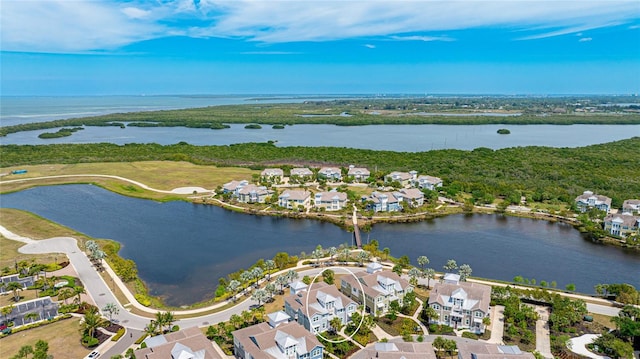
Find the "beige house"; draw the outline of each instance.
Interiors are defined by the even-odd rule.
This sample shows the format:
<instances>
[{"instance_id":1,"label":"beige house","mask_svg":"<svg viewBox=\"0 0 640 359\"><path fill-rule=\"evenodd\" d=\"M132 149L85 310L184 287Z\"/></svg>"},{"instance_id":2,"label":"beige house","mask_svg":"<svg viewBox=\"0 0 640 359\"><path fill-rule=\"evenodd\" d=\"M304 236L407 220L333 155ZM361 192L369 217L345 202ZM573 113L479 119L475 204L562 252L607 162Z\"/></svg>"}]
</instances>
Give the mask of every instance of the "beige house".
<instances>
[{"instance_id":1,"label":"beige house","mask_svg":"<svg viewBox=\"0 0 640 359\"><path fill-rule=\"evenodd\" d=\"M476 333L483 333L485 329L483 319L490 316L490 307L491 287L483 284L466 282L459 282L460 275L447 273L443 283L436 283L430 293L428 303L439 315L439 317L430 319L432 323L448 325L456 329L469 329L469 331Z\"/></svg>"},{"instance_id":2,"label":"beige house","mask_svg":"<svg viewBox=\"0 0 640 359\"><path fill-rule=\"evenodd\" d=\"M462 341L457 344L458 354L458 359L533 359L536 357L531 353L521 351L518 346L512 345L508 346L504 345L493 344L477 341Z\"/></svg>"},{"instance_id":3,"label":"beige house","mask_svg":"<svg viewBox=\"0 0 640 359\"><path fill-rule=\"evenodd\" d=\"M214 348L212 342L208 340L198 327L192 327L172 333L150 337L144 340L146 348L136 350L134 354L137 359L164 359L171 358L176 359L180 358L197 359L223 359Z\"/></svg>"},{"instance_id":4,"label":"beige house","mask_svg":"<svg viewBox=\"0 0 640 359\"><path fill-rule=\"evenodd\" d=\"M321 178L325 179L328 181L339 182L342 178L342 173L340 168L334 167L322 167L318 172L318 177Z\"/></svg>"},{"instance_id":5,"label":"beige house","mask_svg":"<svg viewBox=\"0 0 640 359\"><path fill-rule=\"evenodd\" d=\"M342 192L332 191L327 192L319 192L315 194L314 199L314 208L325 208L326 211L336 211L342 209L346 206L347 200L347 194Z\"/></svg>"},{"instance_id":6,"label":"beige house","mask_svg":"<svg viewBox=\"0 0 640 359\"><path fill-rule=\"evenodd\" d=\"M282 182L284 174L283 170L279 168L267 168L261 172L261 179L264 181L277 183Z\"/></svg>"},{"instance_id":7,"label":"beige house","mask_svg":"<svg viewBox=\"0 0 640 359\"><path fill-rule=\"evenodd\" d=\"M410 207L418 207L424 205L424 195L420 189L414 188L410 188L406 189L402 189L397 192L400 194L395 197L401 198L403 202L407 204L409 208Z\"/></svg>"},{"instance_id":8,"label":"beige house","mask_svg":"<svg viewBox=\"0 0 640 359\"><path fill-rule=\"evenodd\" d=\"M628 199L623 202L622 211L623 214L640 214L640 200L638 199Z\"/></svg>"},{"instance_id":9,"label":"beige house","mask_svg":"<svg viewBox=\"0 0 640 359\"><path fill-rule=\"evenodd\" d=\"M364 168L360 168L352 166L349 166L348 173L348 177L352 177L356 182L363 182L367 180L370 176L370 172L368 169Z\"/></svg>"},{"instance_id":10,"label":"beige house","mask_svg":"<svg viewBox=\"0 0 640 359\"><path fill-rule=\"evenodd\" d=\"M422 175L418 177L417 178L415 182L415 186L421 189L436 190L436 188L441 187L442 187L443 183L442 179L435 177L426 175Z\"/></svg>"},{"instance_id":11,"label":"beige house","mask_svg":"<svg viewBox=\"0 0 640 359\"><path fill-rule=\"evenodd\" d=\"M605 217L603 222L604 224L604 230L609 234L625 238L631 235L639 235L640 218L627 213L622 214L610 214Z\"/></svg>"},{"instance_id":12,"label":"beige house","mask_svg":"<svg viewBox=\"0 0 640 359\"><path fill-rule=\"evenodd\" d=\"M437 359L431 343L429 342L405 342L401 339L392 339L387 342L376 342L368 345L350 357L352 359L370 359L374 358L389 359Z\"/></svg>"},{"instance_id":13,"label":"beige house","mask_svg":"<svg viewBox=\"0 0 640 359\"><path fill-rule=\"evenodd\" d=\"M345 276L341 279L341 292L350 297L359 303L364 305L367 312L375 316L383 315L389 310L389 304L393 301L397 301L402 307L404 296L408 293L413 291L413 286L410 285L408 281L402 278L395 273L387 270L383 270L379 263L369 263L366 272L360 272L351 277L351 275ZM364 293L361 291L360 284L363 286ZM364 295L364 304L362 301Z\"/></svg>"},{"instance_id":14,"label":"beige house","mask_svg":"<svg viewBox=\"0 0 640 359\"><path fill-rule=\"evenodd\" d=\"M575 201L578 208L583 213L587 211L592 208L595 208L604 212L609 213L611 206L611 198L601 195L597 195L590 191L585 191L582 195L576 197Z\"/></svg>"},{"instance_id":15,"label":"beige house","mask_svg":"<svg viewBox=\"0 0 640 359\"><path fill-rule=\"evenodd\" d=\"M417 171L403 172L394 171L389 174L385 178L385 182L389 183L394 182L399 182L401 186L405 187L409 187L412 183L417 177Z\"/></svg>"},{"instance_id":16,"label":"beige house","mask_svg":"<svg viewBox=\"0 0 640 359\"><path fill-rule=\"evenodd\" d=\"M279 206L284 207L290 209L298 209L300 205L306 208L310 205L311 192L304 190L285 190L278 198L278 202Z\"/></svg>"},{"instance_id":17,"label":"beige house","mask_svg":"<svg viewBox=\"0 0 640 359\"><path fill-rule=\"evenodd\" d=\"M322 359L323 355L323 347L316 337L296 322L277 321L273 322L270 317L269 323L265 322L235 331L232 333L234 341L234 356L238 359Z\"/></svg>"},{"instance_id":18,"label":"beige house","mask_svg":"<svg viewBox=\"0 0 640 359\"><path fill-rule=\"evenodd\" d=\"M243 187L239 190L237 195L238 201L245 203L264 203L269 196L273 195L274 191L270 190L263 186L258 186L250 184Z\"/></svg>"},{"instance_id":19,"label":"beige house","mask_svg":"<svg viewBox=\"0 0 640 359\"><path fill-rule=\"evenodd\" d=\"M314 173L308 168L293 168L290 172L290 182L303 183L313 181L314 177Z\"/></svg>"},{"instance_id":20,"label":"beige house","mask_svg":"<svg viewBox=\"0 0 640 359\"><path fill-rule=\"evenodd\" d=\"M285 313L302 325L312 333L319 333L327 331L330 327L330 321L334 318L338 317L344 326L350 321L351 315L357 310L357 303L340 292L335 286L322 282L318 282L309 287L303 288L299 286L294 289L292 288L290 296L286 297L284 306Z\"/></svg>"}]
</instances>

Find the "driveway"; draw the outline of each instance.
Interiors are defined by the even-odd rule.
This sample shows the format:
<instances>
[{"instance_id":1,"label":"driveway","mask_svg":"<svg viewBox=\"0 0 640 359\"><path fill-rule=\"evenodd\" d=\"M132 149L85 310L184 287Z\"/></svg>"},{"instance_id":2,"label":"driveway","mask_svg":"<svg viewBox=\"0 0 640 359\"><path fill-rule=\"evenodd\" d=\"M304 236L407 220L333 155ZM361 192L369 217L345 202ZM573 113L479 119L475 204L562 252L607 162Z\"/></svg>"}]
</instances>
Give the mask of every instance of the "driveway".
<instances>
[{"instance_id":1,"label":"driveway","mask_svg":"<svg viewBox=\"0 0 640 359\"><path fill-rule=\"evenodd\" d=\"M535 306L535 309L538 314L539 318L536 322L536 350L546 358L554 358L550 348L550 334L548 322L549 316L549 308L542 306Z\"/></svg>"},{"instance_id":2,"label":"driveway","mask_svg":"<svg viewBox=\"0 0 640 359\"><path fill-rule=\"evenodd\" d=\"M487 340L488 343L499 344L503 344L504 322L504 306L496 305L491 310L491 336L489 340Z\"/></svg>"}]
</instances>

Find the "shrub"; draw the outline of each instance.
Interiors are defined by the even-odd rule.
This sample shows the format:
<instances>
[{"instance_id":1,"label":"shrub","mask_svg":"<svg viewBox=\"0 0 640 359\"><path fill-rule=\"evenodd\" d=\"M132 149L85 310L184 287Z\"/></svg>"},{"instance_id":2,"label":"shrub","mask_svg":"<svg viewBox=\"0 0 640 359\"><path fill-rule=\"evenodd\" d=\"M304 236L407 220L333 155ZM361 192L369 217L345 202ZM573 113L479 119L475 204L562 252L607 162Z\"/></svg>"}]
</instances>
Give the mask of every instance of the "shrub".
<instances>
[{"instance_id":1,"label":"shrub","mask_svg":"<svg viewBox=\"0 0 640 359\"><path fill-rule=\"evenodd\" d=\"M137 293L134 296L137 301L144 306L148 306L147 307L151 305L151 299L147 296L143 294Z\"/></svg>"},{"instance_id":2,"label":"shrub","mask_svg":"<svg viewBox=\"0 0 640 359\"><path fill-rule=\"evenodd\" d=\"M466 331L462 333L462 337L465 338L476 340L480 339L479 338L477 334Z\"/></svg>"},{"instance_id":3,"label":"shrub","mask_svg":"<svg viewBox=\"0 0 640 359\"><path fill-rule=\"evenodd\" d=\"M142 336L138 338L135 342L136 345L139 345L147 338L148 334L143 334ZM145 346L146 348L146 345Z\"/></svg>"},{"instance_id":4,"label":"shrub","mask_svg":"<svg viewBox=\"0 0 640 359\"><path fill-rule=\"evenodd\" d=\"M171 332L176 332L180 330L180 327L178 325L174 325L171 329Z\"/></svg>"},{"instance_id":5,"label":"shrub","mask_svg":"<svg viewBox=\"0 0 640 359\"><path fill-rule=\"evenodd\" d=\"M99 340L96 338L89 336L84 336L82 340L82 345L88 348L94 347L99 344Z\"/></svg>"},{"instance_id":6,"label":"shrub","mask_svg":"<svg viewBox=\"0 0 640 359\"><path fill-rule=\"evenodd\" d=\"M117 341L125 334L125 330L126 329L122 328L117 331L117 332L112 338L111 340L113 341Z\"/></svg>"}]
</instances>

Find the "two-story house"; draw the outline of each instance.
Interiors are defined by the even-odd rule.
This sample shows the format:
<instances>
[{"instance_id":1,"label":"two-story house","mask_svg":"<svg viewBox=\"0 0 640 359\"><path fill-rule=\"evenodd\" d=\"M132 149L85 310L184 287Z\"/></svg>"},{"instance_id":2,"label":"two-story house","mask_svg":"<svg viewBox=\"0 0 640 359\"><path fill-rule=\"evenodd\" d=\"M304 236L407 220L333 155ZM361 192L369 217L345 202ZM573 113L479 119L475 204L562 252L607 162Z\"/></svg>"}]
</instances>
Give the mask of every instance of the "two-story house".
<instances>
[{"instance_id":1,"label":"two-story house","mask_svg":"<svg viewBox=\"0 0 640 359\"><path fill-rule=\"evenodd\" d=\"M282 182L284 174L283 170L279 168L267 168L261 172L261 177L262 181L274 183L278 183Z\"/></svg>"},{"instance_id":2,"label":"two-story house","mask_svg":"<svg viewBox=\"0 0 640 359\"><path fill-rule=\"evenodd\" d=\"M417 178L417 171L403 172L395 171L385 176L385 183L398 182L403 187L407 187L411 186L412 182Z\"/></svg>"},{"instance_id":3,"label":"two-story house","mask_svg":"<svg viewBox=\"0 0 640 359\"><path fill-rule=\"evenodd\" d=\"M448 325L456 329L469 329L469 331L476 333L483 333L485 329L483 322L483 318L490 316L490 307L491 287L483 284L466 282L459 282L460 275L447 273L443 283L436 283L430 293L428 304L439 314L438 318L430 318L432 323Z\"/></svg>"},{"instance_id":4,"label":"two-story house","mask_svg":"<svg viewBox=\"0 0 640 359\"><path fill-rule=\"evenodd\" d=\"M535 357L532 353L521 351L519 347L515 345L502 345L476 341L462 341L457 344L458 355L458 359L534 359Z\"/></svg>"},{"instance_id":5,"label":"two-story house","mask_svg":"<svg viewBox=\"0 0 640 359\"><path fill-rule=\"evenodd\" d=\"M274 321L269 316L269 322L265 322L232 332L234 343L234 356L238 359L322 359L324 348L317 338L302 326L296 322Z\"/></svg>"},{"instance_id":6,"label":"two-story house","mask_svg":"<svg viewBox=\"0 0 640 359\"><path fill-rule=\"evenodd\" d=\"M342 173L340 168L334 167L322 167L318 172L318 178L324 179L328 181L337 182L339 182L342 178Z\"/></svg>"},{"instance_id":7,"label":"two-story house","mask_svg":"<svg viewBox=\"0 0 640 359\"><path fill-rule=\"evenodd\" d=\"M310 205L311 192L304 190L285 190L278 198L278 202L279 206L284 207L290 209L297 209L301 206L306 208Z\"/></svg>"},{"instance_id":8,"label":"two-story house","mask_svg":"<svg viewBox=\"0 0 640 359\"><path fill-rule=\"evenodd\" d=\"M365 306L365 311L375 316L383 315L389 310L389 304L393 301L397 301L402 307L404 296L408 293L413 291L413 286L406 280L402 278L392 271L382 270L382 268L377 262L372 262L367 267L367 271L356 273L355 276L344 276L341 280L341 292L350 297L359 303ZM362 290L359 286L362 285Z\"/></svg>"},{"instance_id":9,"label":"two-story house","mask_svg":"<svg viewBox=\"0 0 640 359\"><path fill-rule=\"evenodd\" d=\"M338 317L344 326L350 321L351 315L357 310L357 303L338 291L337 287L322 282L314 283L310 288L303 288L297 284L295 285L296 289L292 289L290 295L285 300L285 312L312 333L319 333L327 331L330 327L330 321L334 318Z\"/></svg>"},{"instance_id":10,"label":"two-story house","mask_svg":"<svg viewBox=\"0 0 640 359\"><path fill-rule=\"evenodd\" d=\"M241 189L249 184L248 180L243 180L239 181L233 180L233 181L226 183L222 186L223 193L231 193L233 197L237 198Z\"/></svg>"},{"instance_id":11,"label":"two-story house","mask_svg":"<svg viewBox=\"0 0 640 359\"><path fill-rule=\"evenodd\" d=\"M345 207L347 202L347 194L342 192L332 191L327 192L319 192L315 194L314 201L314 207L319 208L325 208L326 211L336 211L341 209Z\"/></svg>"},{"instance_id":12,"label":"two-story house","mask_svg":"<svg viewBox=\"0 0 640 359\"><path fill-rule=\"evenodd\" d=\"M191 327L179 331L157 336L149 337L144 340L145 347L134 351L135 358L148 359L165 359L169 358L176 359L180 358L207 359L221 359L222 357L214 348L211 341L207 339L200 329L196 327Z\"/></svg>"},{"instance_id":13,"label":"two-story house","mask_svg":"<svg viewBox=\"0 0 640 359\"><path fill-rule=\"evenodd\" d=\"M436 190L436 188L441 187L442 187L443 183L442 179L436 177L425 175L420 175L422 176L418 176L414 183L415 186L421 189Z\"/></svg>"},{"instance_id":14,"label":"two-story house","mask_svg":"<svg viewBox=\"0 0 640 359\"><path fill-rule=\"evenodd\" d=\"M308 168L293 168L290 172L290 182L299 183L304 183L312 181L314 176L313 172Z\"/></svg>"},{"instance_id":15,"label":"two-story house","mask_svg":"<svg viewBox=\"0 0 640 359\"><path fill-rule=\"evenodd\" d=\"M252 184L248 184L240 189L239 190L237 195L238 201L245 203L264 203L269 196L273 195L274 191L270 190L263 186L257 186Z\"/></svg>"},{"instance_id":16,"label":"two-story house","mask_svg":"<svg viewBox=\"0 0 640 359\"><path fill-rule=\"evenodd\" d=\"M625 214L640 214L640 200L638 199L628 199L623 202L622 209L622 213Z\"/></svg>"},{"instance_id":17,"label":"two-story house","mask_svg":"<svg viewBox=\"0 0 640 359\"><path fill-rule=\"evenodd\" d=\"M352 165L350 167L349 165L348 174L347 172L348 177L353 178L354 181L359 182L363 182L367 180L370 176L370 172L368 169L364 168L359 168Z\"/></svg>"},{"instance_id":18,"label":"two-story house","mask_svg":"<svg viewBox=\"0 0 640 359\"><path fill-rule=\"evenodd\" d=\"M625 238L630 235L638 235L639 233L640 217L636 217L628 213L624 213L622 214L610 214L605 217L603 223L605 231L613 235Z\"/></svg>"},{"instance_id":19,"label":"two-story house","mask_svg":"<svg viewBox=\"0 0 640 359\"><path fill-rule=\"evenodd\" d=\"M408 207L413 207L413 208L421 206L424 204L424 195L422 191L416 188L410 188L406 189L399 189L398 194L394 193L394 196L402 198L402 201L408 205Z\"/></svg>"},{"instance_id":20,"label":"two-story house","mask_svg":"<svg viewBox=\"0 0 640 359\"><path fill-rule=\"evenodd\" d=\"M375 358L386 359L436 359L435 351L430 342L404 342L400 337L383 342L375 342L370 344L350 357L352 359L371 359Z\"/></svg>"},{"instance_id":21,"label":"two-story house","mask_svg":"<svg viewBox=\"0 0 640 359\"><path fill-rule=\"evenodd\" d=\"M575 201L578 208L580 212L586 212L590 209L593 208L609 213L611 206L611 198L604 196L595 194L591 191L586 191L581 195L576 197Z\"/></svg>"},{"instance_id":22,"label":"two-story house","mask_svg":"<svg viewBox=\"0 0 640 359\"><path fill-rule=\"evenodd\" d=\"M362 199L366 204L367 210L371 210L375 212L391 212L400 211L402 208L402 204L403 198L401 193L397 192L381 192L373 191L369 197L364 196Z\"/></svg>"}]
</instances>

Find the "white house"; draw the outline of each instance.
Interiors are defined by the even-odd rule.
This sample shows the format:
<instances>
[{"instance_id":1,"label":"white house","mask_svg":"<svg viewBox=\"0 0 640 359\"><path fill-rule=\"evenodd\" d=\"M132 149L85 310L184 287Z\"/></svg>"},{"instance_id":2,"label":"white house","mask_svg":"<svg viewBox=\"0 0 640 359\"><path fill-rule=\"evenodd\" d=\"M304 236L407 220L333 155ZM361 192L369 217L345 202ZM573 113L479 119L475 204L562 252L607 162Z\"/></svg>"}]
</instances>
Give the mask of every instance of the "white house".
<instances>
[{"instance_id":1,"label":"white house","mask_svg":"<svg viewBox=\"0 0 640 359\"><path fill-rule=\"evenodd\" d=\"M290 209L298 209L300 205L306 208L309 206L311 193L305 190L285 190L278 198L279 202L279 206L284 207Z\"/></svg>"},{"instance_id":2,"label":"white house","mask_svg":"<svg viewBox=\"0 0 640 359\"><path fill-rule=\"evenodd\" d=\"M348 171L348 177L352 177L356 182L362 182L367 180L370 176L370 172L368 169L364 168L359 168L352 165L350 165Z\"/></svg>"},{"instance_id":3,"label":"white house","mask_svg":"<svg viewBox=\"0 0 640 359\"><path fill-rule=\"evenodd\" d=\"M318 176L319 178L323 178L329 181L332 181L337 182L341 180L342 176L341 169L336 167L322 167L318 172Z\"/></svg>"},{"instance_id":4,"label":"white house","mask_svg":"<svg viewBox=\"0 0 640 359\"><path fill-rule=\"evenodd\" d=\"M264 322L243 329L237 330L232 333L234 342L234 356L238 359L323 359L323 347L316 337L299 324L295 322L282 323L278 322L272 323Z\"/></svg>"},{"instance_id":5,"label":"white house","mask_svg":"<svg viewBox=\"0 0 640 359\"><path fill-rule=\"evenodd\" d=\"M442 179L436 177L425 175L421 175L416 179L415 184L417 187L423 189L434 190L439 187L442 187L443 183Z\"/></svg>"},{"instance_id":6,"label":"white house","mask_svg":"<svg viewBox=\"0 0 640 359\"><path fill-rule=\"evenodd\" d=\"M597 195L590 191L585 191L582 195L576 197L575 201L578 208L581 212L586 212L591 208L595 208L604 212L609 213L611 206L611 198L601 195Z\"/></svg>"},{"instance_id":7,"label":"white house","mask_svg":"<svg viewBox=\"0 0 640 359\"><path fill-rule=\"evenodd\" d=\"M327 192L319 192L315 194L314 199L314 207L319 208L324 208L328 211L336 211L341 209L345 207L347 202L347 194L342 192L332 191Z\"/></svg>"},{"instance_id":8,"label":"white house","mask_svg":"<svg viewBox=\"0 0 640 359\"><path fill-rule=\"evenodd\" d=\"M624 213L622 214L610 214L605 217L603 222L604 226L604 230L609 234L625 238L630 235L638 235L639 231L640 221L640 217L636 217L628 213Z\"/></svg>"},{"instance_id":9,"label":"white house","mask_svg":"<svg viewBox=\"0 0 640 359\"><path fill-rule=\"evenodd\" d=\"M285 299L285 312L312 333L319 333L327 331L330 327L330 321L334 318L338 317L344 326L350 321L351 315L357 310L357 304L348 297L339 292L335 286L327 284L323 282L315 283L309 288L292 290L290 296Z\"/></svg>"},{"instance_id":10,"label":"white house","mask_svg":"<svg viewBox=\"0 0 640 359\"><path fill-rule=\"evenodd\" d=\"M283 179L284 173L282 169L278 168L267 168L261 172L261 176L262 180L269 182L275 182L277 183L282 181Z\"/></svg>"},{"instance_id":11,"label":"white house","mask_svg":"<svg viewBox=\"0 0 640 359\"><path fill-rule=\"evenodd\" d=\"M622 211L623 214L640 214L640 200L638 199L628 199L623 202Z\"/></svg>"}]
</instances>

